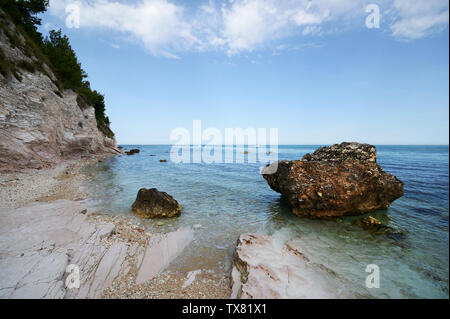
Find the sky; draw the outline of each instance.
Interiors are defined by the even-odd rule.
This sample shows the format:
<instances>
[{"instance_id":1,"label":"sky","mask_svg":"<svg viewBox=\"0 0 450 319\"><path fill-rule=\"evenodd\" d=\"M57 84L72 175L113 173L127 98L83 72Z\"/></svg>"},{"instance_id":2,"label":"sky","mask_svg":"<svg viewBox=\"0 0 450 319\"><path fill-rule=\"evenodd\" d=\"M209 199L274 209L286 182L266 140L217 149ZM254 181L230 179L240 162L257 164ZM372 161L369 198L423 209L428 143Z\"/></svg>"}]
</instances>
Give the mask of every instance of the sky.
<instances>
[{"instance_id":1,"label":"sky","mask_svg":"<svg viewBox=\"0 0 450 319\"><path fill-rule=\"evenodd\" d=\"M184 128L193 133L193 120L201 120L203 129L211 127L224 132L225 128L278 128L278 144L329 144L354 141L376 144L449 144L449 0L382 0L378 1L332 0L220 0L212 1L140 0L130 1L108 0L50 0L50 8L42 17L42 33L61 28L69 37L93 88L105 94L107 113L119 144L171 144L170 133L177 128Z\"/></svg>"}]
</instances>

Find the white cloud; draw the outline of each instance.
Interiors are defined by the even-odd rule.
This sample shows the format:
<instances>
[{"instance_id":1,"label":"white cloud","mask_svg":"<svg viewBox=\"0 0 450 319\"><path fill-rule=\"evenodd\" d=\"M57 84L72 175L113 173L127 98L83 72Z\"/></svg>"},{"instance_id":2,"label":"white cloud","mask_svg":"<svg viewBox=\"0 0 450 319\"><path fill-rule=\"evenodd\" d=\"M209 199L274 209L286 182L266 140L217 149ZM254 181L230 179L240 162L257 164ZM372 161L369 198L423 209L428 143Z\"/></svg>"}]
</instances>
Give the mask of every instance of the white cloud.
<instances>
[{"instance_id":1,"label":"white cloud","mask_svg":"<svg viewBox=\"0 0 450 319\"><path fill-rule=\"evenodd\" d=\"M322 33L320 25L332 21L336 21L344 15L353 15L357 11L361 16L364 12L360 3L353 0L343 0L339 1L333 0L235 0L228 4L224 3L222 7L223 26L219 32L222 38L227 45L227 54L234 54L244 51L251 51L271 44L280 39L294 35L318 35Z\"/></svg>"},{"instance_id":2,"label":"white cloud","mask_svg":"<svg viewBox=\"0 0 450 319\"><path fill-rule=\"evenodd\" d=\"M267 42L275 39L279 37L288 23L288 19L285 12L281 10L270 1L256 0L245 1L235 1L230 8L224 7L222 9L224 24L224 28L221 33L228 46L228 53L233 54L242 51L250 51Z\"/></svg>"},{"instance_id":3,"label":"white cloud","mask_svg":"<svg viewBox=\"0 0 450 319\"><path fill-rule=\"evenodd\" d=\"M321 13L317 14L310 13L303 10L299 10L293 17L294 20L296 24L300 26L303 25L314 24L318 24L324 21L329 15L329 11L327 10Z\"/></svg>"},{"instance_id":4,"label":"white cloud","mask_svg":"<svg viewBox=\"0 0 450 319\"><path fill-rule=\"evenodd\" d=\"M398 37L408 39L414 39L421 38L448 26L449 20L449 0L418 0L414 1L404 0L395 0L393 6L397 13L399 18L391 26L392 34Z\"/></svg>"},{"instance_id":5,"label":"white cloud","mask_svg":"<svg viewBox=\"0 0 450 319\"><path fill-rule=\"evenodd\" d=\"M132 4L106 0L86 1L52 0L50 3L50 13L61 16L64 9L69 3L76 3L80 8L80 27L101 28L105 28L128 33L143 43L146 48L153 54L173 58L177 56L170 51L177 51L189 48L199 41L191 32L191 26L183 20L183 7L173 4L166 0L144 0Z\"/></svg>"},{"instance_id":6,"label":"white cloud","mask_svg":"<svg viewBox=\"0 0 450 319\"><path fill-rule=\"evenodd\" d=\"M108 29L120 33L141 43L151 54L173 58L177 58L177 53L189 51L221 50L231 55L267 48L274 49L285 39L294 36L324 36L328 33L351 28L364 28L365 6L374 1L366 0L205 0L201 2L184 2L172 0L136 0L132 1L118 0L50 0L50 13L64 20L68 17L65 9L68 4L77 4L80 8L80 28ZM385 22L384 28L390 30L394 37L412 39L423 38L448 26L448 0L377 0L382 10L382 22Z\"/></svg>"}]
</instances>

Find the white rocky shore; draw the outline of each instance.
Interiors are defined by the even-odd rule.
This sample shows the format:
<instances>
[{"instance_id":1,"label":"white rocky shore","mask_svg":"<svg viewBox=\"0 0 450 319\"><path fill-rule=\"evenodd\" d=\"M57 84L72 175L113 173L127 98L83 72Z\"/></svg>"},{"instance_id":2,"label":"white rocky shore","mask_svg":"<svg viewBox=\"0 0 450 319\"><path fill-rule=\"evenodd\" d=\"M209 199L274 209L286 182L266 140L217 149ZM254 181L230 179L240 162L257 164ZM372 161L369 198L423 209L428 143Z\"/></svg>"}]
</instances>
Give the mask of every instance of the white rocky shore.
<instances>
[{"instance_id":1,"label":"white rocky shore","mask_svg":"<svg viewBox=\"0 0 450 319\"><path fill-rule=\"evenodd\" d=\"M299 239L295 239L286 241L270 236L251 234L242 234L239 239L233 262L232 274L232 298L281 299L304 299L308 298L319 299L356 298L355 294L346 289L346 281L338 276L335 272L320 261L314 259L314 255L309 253L305 242Z\"/></svg>"},{"instance_id":2,"label":"white rocky shore","mask_svg":"<svg viewBox=\"0 0 450 319\"><path fill-rule=\"evenodd\" d=\"M173 273L167 269L170 264L193 239L194 230L188 227L181 228L177 231L165 234L149 234L137 223L128 217L111 216L91 211L83 205L83 200L89 196L81 185L87 177L81 172L82 166L100 160L97 156L85 161L71 161L62 163L51 169L37 170L28 170L0 175L0 266L3 270L0 276L0 298L228 298L230 294L228 279L224 276L220 277L201 270L184 273ZM80 289L66 288L67 272L67 265L76 265L80 273Z\"/></svg>"},{"instance_id":3,"label":"white rocky shore","mask_svg":"<svg viewBox=\"0 0 450 319\"><path fill-rule=\"evenodd\" d=\"M127 238L114 237L118 224L111 222L92 219L87 210L81 203L67 200L59 200L48 203L36 203L17 209L0 209L0 266L2 270L0 274L0 298L101 298L104 290L112 285L113 281L128 274L131 268L135 267L137 274L137 284L148 281L160 273L183 249L191 240L193 231L188 227L168 234L151 236L135 226L127 224L131 232L136 232L134 240ZM69 264L76 265L79 269L81 284L79 289L67 289L65 283L65 272Z\"/></svg>"},{"instance_id":4,"label":"white rocky shore","mask_svg":"<svg viewBox=\"0 0 450 319\"><path fill-rule=\"evenodd\" d=\"M277 237L249 234L243 234L239 238L233 260L231 274L216 275L200 268L183 273L169 271L171 261L180 255L194 237L195 230L186 227L167 234L149 234L139 224L129 218L105 215L91 211L84 206L83 200L89 196L82 186L83 179L90 178L82 173L81 168L92 161L98 161L98 156L84 162L66 162L51 169L25 171L0 175L0 294L0 298L228 298L346 298L355 296L344 293L344 282L309 251L307 243L298 239L286 241ZM66 288L67 267L70 263L76 265L80 272L80 289Z\"/></svg>"},{"instance_id":5,"label":"white rocky shore","mask_svg":"<svg viewBox=\"0 0 450 319\"><path fill-rule=\"evenodd\" d=\"M0 298L231 298L305 298L339 298L356 297L343 292L350 290L342 289L345 284L331 269L308 250L308 243L298 238L287 241L278 237L244 234L239 238L233 260L231 274L213 274L204 269L193 269L184 273L169 271L171 262L178 256L194 237L195 230L187 227L168 234L149 234L137 222L125 217L111 216L87 210L82 201L90 196L81 184L89 177L81 172L84 165L96 162L102 158L95 156L88 160L64 162L51 169L28 170L0 175L0 268ZM80 268L80 289L68 289L65 284L68 264L75 264Z\"/></svg>"},{"instance_id":6,"label":"white rocky shore","mask_svg":"<svg viewBox=\"0 0 450 319\"><path fill-rule=\"evenodd\" d=\"M24 171L0 175L0 294L0 298L228 298L341 298L356 297L345 292L345 283L322 261L316 260L314 254L308 250L308 243L298 238L287 241L278 237L249 234L240 235L232 264L231 274L214 274L205 269L194 269L184 272L170 272L170 263L180 255L194 237L195 229L183 228L169 234L147 233L138 222L127 217L111 216L91 211L84 206L83 200L90 196L81 184L88 176L84 175L81 169L86 164L99 161L98 156L83 162L65 162L51 169ZM80 272L80 289L66 288L67 267L70 263L76 265Z\"/></svg>"}]
</instances>

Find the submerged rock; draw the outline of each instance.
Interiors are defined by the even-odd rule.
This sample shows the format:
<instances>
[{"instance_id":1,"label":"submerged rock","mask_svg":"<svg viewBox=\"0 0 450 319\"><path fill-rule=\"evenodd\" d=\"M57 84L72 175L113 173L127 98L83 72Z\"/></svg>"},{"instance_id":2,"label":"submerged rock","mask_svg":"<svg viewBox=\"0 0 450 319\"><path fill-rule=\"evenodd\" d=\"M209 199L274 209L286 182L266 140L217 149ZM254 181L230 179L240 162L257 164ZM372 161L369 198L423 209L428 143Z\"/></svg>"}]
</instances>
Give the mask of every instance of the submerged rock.
<instances>
[{"instance_id":1,"label":"submerged rock","mask_svg":"<svg viewBox=\"0 0 450 319\"><path fill-rule=\"evenodd\" d=\"M331 218L346 215L357 215L388 208L393 201L403 195L403 183L394 176L384 171L376 162L376 150L374 146L368 144L352 143L343 143L327 147L322 147L311 154L306 154L301 160L293 161L280 161L267 166L262 170L262 174L272 189L282 194L288 201L296 215L314 218Z\"/></svg>"},{"instance_id":2,"label":"submerged rock","mask_svg":"<svg viewBox=\"0 0 450 319\"><path fill-rule=\"evenodd\" d=\"M372 216L369 216L364 218L354 221L354 224L368 231L374 235L385 235L389 238L396 240L400 240L404 239L403 233L389 226L385 225L381 222Z\"/></svg>"},{"instance_id":3,"label":"submerged rock","mask_svg":"<svg viewBox=\"0 0 450 319\"><path fill-rule=\"evenodd\" d=\"M181 214L181 210L182 206L171 196L167 193L158 191L156 188L148 189L143 188L139 190L136 200L132 206L132 210L137 213L139 217L146 218L159 218L179 216Z\"/></svg>"}]
</instances>

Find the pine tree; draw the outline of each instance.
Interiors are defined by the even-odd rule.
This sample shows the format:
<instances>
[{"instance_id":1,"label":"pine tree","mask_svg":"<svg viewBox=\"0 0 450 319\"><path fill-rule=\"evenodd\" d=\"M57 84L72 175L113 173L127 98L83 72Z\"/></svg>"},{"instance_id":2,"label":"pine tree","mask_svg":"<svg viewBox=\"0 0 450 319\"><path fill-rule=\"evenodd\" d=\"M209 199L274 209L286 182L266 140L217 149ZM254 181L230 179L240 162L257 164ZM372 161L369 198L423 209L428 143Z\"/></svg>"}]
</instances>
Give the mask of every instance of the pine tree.
<instances>
[{"instance_id":1,"label":"pine tree","mask_svg":"<svg viewBox=\"0 0 450 319\"><path fill-rule=\"evenodd\" d=\"M43 42L43 48L44 54L48 57L52 64L54 72L55 72L58 78L66 89L72 89L77 90L82 87L83 79L87 77L87 75L81 67L81 65L78 61L75 53L70 44L68 37L62 34L61 30L56 31L51 29L49 36Z\"/></svg>"}]
</instances>

